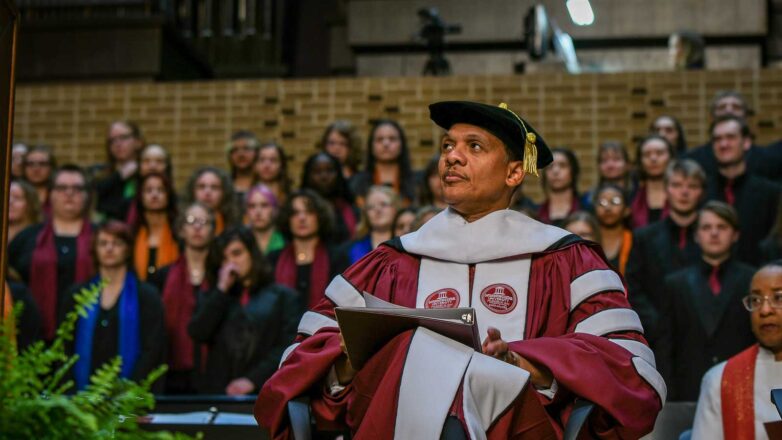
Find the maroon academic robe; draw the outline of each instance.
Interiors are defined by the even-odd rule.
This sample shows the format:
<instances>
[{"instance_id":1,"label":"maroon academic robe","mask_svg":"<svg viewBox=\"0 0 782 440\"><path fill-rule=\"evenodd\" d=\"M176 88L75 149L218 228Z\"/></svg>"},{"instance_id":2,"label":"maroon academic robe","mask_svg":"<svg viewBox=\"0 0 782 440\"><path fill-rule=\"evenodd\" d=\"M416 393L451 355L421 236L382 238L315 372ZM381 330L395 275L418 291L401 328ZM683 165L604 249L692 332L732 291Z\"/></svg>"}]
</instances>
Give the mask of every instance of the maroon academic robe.
<instances>
[{"instance_id":1,"label":"maroon academic robe","mask_svg":"<svg viewBox=\"0 0 782 440\"><path fill-rule=\"evenodd\" d=\"M565 231L536 221L512 210L497 211L469 224L451 210L443 211L417 231L376 249L333 280L326 290L326 299L302 317L296 342L283 354L280 369L264 385L254 411L260 425L270 430L274 439L290 437L285 403L301 395L309 395L316 420L322 429L349 428L356 438L438 438L447 415L457 415L471 438L560 438L577 395L593 402L598 406L589 419L591 431L601 438L637 438L651 431L665 396L665 384L655 368L654 358L643 337L640 321L626 300L624 283L595 246L571 239ZM363 291L404 307L474 307L482 339L488 326L497 327L514 352L551 370L555 380L550 389L538 390L528 383L528 373L422 328L399 335L374 356L345 388L336 383L332 366L341 353L334 306L365 306Z\"/></svg>"}]
</instances>

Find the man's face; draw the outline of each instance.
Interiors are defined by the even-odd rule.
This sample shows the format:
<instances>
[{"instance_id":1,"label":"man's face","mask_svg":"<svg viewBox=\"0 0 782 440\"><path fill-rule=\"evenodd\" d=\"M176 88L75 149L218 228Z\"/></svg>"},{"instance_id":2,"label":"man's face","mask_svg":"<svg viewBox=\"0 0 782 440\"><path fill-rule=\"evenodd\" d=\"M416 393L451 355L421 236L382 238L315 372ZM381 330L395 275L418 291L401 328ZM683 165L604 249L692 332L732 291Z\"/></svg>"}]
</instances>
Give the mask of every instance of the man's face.
<instances>
[{"instance_id":1,"label":"man's face","mask_svg":"<svg viewBox=\"0 0 782 440\"><path fill-rule=\"evenodd\" d=\"M718 259L729 255L731 247L738 239L738 233L729 223L710 211L703 211L699 217L695 240L700 246L704 255L713 258Z\"/></svg>"},{"instance_id":2,"label":"man's face","mask_svg":"<svg viewBox=\"0 0 782 440\"><path fill-rule=\"evenodd\" d=\"M249 139L238 139L234 141L233 140L229 155L231 166L235 169L241 171L249 171L255 162L257 151L252 145L252 141Z\"/></svg>"},{"instance_id":3,"label":"man's face","mask_svg":"<svg viewBox=\"0 0 782 440\"><path fill-rule=\"evenodd\" d=\"M732 96L726 96L717 101L714 107L712 116L716 118L727 115L732 115L741 118L746 118L746 109L743 102L738 97Z\"/></svg>"},{"instance_id":4,"label":"man's face","mask_svg":"<svg viewBox=\"0 0 782 440\"><path fill-rule=\"evenodd\" d=\"M440 177L443 183L443 197L446 203L462 214L478 213L507 208L508 198L511 186L520 184L523 176L519 166L520 162L509 162L504 143L488 131L473 125L461 123L452 126L442 138L438 168Z\"/></svg>"},{"instance_id":5,"label":"man's face","mask_svg":"<svg viewBox=\"0 0 782 440\"><path fill-rule=\"evenodd\" d=\"M741 130L741 126L737 121L731 120L727 120L715 125L712 131L712 141L714 153L719 165L733 165L739 163L744 159L744 155L751 145L751 139L742 137Z\"/></svg>"},{"instance_id":6,"label":"man's face","mask_svg":"<svg viewBox=\"0 0 782 440\"><path fill-rule=\"evenodd\" d=\"M751 312L751 328L760 345L776 353L782 352L782 309L773 308L768 300L763 299L761 306ZM751 283L750 294L762 297L767 297L771 300L778 298L782 301L782 268L771 266L758 271L754 276Z\"/></svg>"},{"instance_id":7,"label":"man's face","mask_svg":"<svg viewBox=\"0 0 782 440\"><path fill-rule=\"evenodd\" d=\"M673 211L683 215L692 214L696 209L703 193L703 187L699 180L693 177L687 177L681 173L676 172L672 174L666 186L666 191L667 199Z\"/></svg>"}]
</instances>

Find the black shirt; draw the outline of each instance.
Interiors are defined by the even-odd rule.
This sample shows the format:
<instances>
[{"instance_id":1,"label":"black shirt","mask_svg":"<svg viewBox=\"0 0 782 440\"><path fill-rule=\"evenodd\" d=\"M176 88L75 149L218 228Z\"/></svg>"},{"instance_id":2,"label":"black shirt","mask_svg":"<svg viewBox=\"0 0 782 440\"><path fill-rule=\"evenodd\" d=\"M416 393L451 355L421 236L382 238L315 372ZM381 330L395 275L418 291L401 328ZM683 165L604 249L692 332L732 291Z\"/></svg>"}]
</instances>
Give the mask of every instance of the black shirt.
<instances>
[{"instance_id":1,"label":"black shirt","mask_svg":"<svg viewBox=\"0 0 782 440\"><path fill-rule=\"evenodd\" d=\"M163 308L157 289L152 285L139 281L138 286L140 345L140 354L130 378L136 381L144 379L150 372L165 362L165 355L166 339ZM119 298L112 308L107 310L100 307L93 337L92 362L91 372L119 354ZM65 310L72 310L75 306L74 296L81 288L88 287L89 283L84 283L69 290L67 297L65 298L66 306ZM162 383L156 383L153 388L157 391L162 391ZM72 340L69 347L70 354L75 349Z\"/></svg>"},{"instance_id":2,"label":"black shirt","mask_svg":"<svg viewBox=\"0 0 782 440\"><path fill-rule=\"evenodd\" d=\"M707 184L707 196L709 200L717 200L726 202L726 186L731 183L735 201L733 205L737 212L739 221L740 233L735 255L740 260L753 265L759 264L761 259L758 245L767 236L774 224L778 208L780 192L779 186L765 179L747 173L730 180L719 174L714 178L710 179Z\"/></svg>"}]
</instances>

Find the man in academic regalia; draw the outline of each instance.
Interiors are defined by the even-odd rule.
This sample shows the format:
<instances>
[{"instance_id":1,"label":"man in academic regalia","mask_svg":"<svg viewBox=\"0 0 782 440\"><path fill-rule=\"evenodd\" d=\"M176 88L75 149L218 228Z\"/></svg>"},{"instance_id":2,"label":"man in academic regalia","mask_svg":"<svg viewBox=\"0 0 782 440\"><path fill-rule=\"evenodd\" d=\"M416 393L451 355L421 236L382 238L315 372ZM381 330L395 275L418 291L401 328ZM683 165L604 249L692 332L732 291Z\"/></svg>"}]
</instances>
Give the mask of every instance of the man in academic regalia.
<instances>
[{"instance_id":1,"label":"man in academic regalia","mask_svg":"<svg viewBox=\"0 0 782 440\"><path fill-rule=\"evenodd\" d=\"M326 289L324 301L303 316L296 341L283 355L279 371L263 387L255 408L256 419L276 439L290 437L285 404L300 395L308 395L319 429L349 428L356 438L436 439L441 438L560 438L578 396L596 404L586 426L594 438L637 438L650 431L665 398L665 385L655 368L654 358L644 339L640 321L627 302L623 280L609 265L599 248L556 227L545 225L507 208L526 174L535 174L553 160L547 145L531 126L502 104L498 107L470 102L442 102L430 105L431 120L447 131L441 140L439 171L448 208L418 230L382 245L335 278ZM474 307L483 344L482 353L423 328L398 334L358 371L352 369L343 351L333 309L338 306L365 306L364 291L397 305L422 308Z\"/></svg>"},{"instance_id":2,"label":"man in academic regalia","mask_svg":"<svg viewBox=\"0 0 782 440\"><path fill-rule=\"evenodd\" d=\"M706 439L710 440L733 439L768 439L763 423L781 420L779 414L770 400L770 390L782 387L782 260L777 260L762 267L752 278L750 294L743 299L744 306L750 312L751 328L758 343L710 369L703 377L692 433L692 440Z\"/></svg>"}]
</instances>

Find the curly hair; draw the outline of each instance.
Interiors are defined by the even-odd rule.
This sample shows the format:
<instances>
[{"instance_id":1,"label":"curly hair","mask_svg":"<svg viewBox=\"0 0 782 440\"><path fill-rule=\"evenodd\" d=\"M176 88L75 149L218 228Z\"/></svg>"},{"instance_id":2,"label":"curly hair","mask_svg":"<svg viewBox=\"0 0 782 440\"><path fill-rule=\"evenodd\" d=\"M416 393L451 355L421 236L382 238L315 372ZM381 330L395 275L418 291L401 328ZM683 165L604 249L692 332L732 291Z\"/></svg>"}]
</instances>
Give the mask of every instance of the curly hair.
<instances>
[{"instance_id":1,"label":"curly hair","mask_svg":"<svg viewBox=\"0 0 782 440\"><path fill-rule=\"evenodd\" d=\"M196 183L200 177L207 173L211 173L217 176L221 183L221 187L223 195L219 205L218 210L223 216L225 225L230 225L236 222L240 217L233 195L233 188L230 180L227 174L221 169L211 166L205 166L197 169L190 177L187 182L185 196L183 202L189 204L195 202L195 189Z\"/></svg>"},{"instance_id":2,"label":"curly hair","mask_svg":"<svg viewBox=\"0 0 782 440\"><path fill-rule=\"evenodd\" d=\"M329 241L334 230L334 213L332 208L323 198L313 191L308 189L301 189L290 194L283 206L278 217L278 229L288 241L292 240L293 236L290 225L290 221L294 214L293 203L296 199L303 198L305 202L306 209L316 215L318 226L318 237L325 242Z\"/></svg>"}]
</instances>

